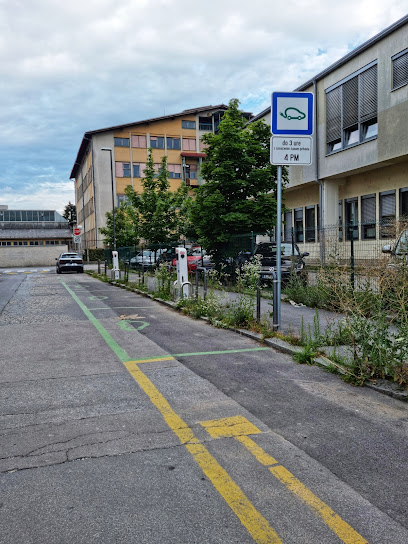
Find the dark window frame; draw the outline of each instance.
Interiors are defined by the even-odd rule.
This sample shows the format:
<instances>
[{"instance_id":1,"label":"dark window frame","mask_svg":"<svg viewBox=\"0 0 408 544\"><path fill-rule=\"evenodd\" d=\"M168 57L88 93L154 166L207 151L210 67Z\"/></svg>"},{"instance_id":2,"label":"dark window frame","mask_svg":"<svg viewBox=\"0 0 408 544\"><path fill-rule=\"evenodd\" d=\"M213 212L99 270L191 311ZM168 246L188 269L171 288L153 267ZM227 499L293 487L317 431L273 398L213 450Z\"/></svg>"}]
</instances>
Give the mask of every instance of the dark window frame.
<instances>
[{"instance_id":1,"label":"dark window frame","mask_svg":"<svg viewBox=\"0 0 408 544\"><path fill-rule=\"evenodd\" d=\"M374 61L326 90L326 137L327 155L344 150L378 138L378 74L377 61Z\"/></svg>"},{"instance_id":2,"label":"dark window frame","mask_svg":"<svg viewBox=\"0 0 408 544\"><path fill-rule=\"evenodd\" d=\"M167 149L180 150L181 150L181 139L177 137L166 137L166 145Z\"/></svg>"},{"instance_id":3,"label":"dark window frame","mask_svg":"<svg viewBox=\"0 0 408 544\"><path fill-rule=\"evenodd\" d=\"M292 211L294 211L293 222L294 220L294 232L295 242L298 243L304 243L304 216L303 207L299 208L296 208Z\"/></svg>"},{"instance_id":4,"label":"dark window frame","mask_svg":"<svg viewBox=\"0 0 408 544\"><path fill-rule=\"evenodd\" d=\"M365 240L376 239L376 217L377 205L376 196L375 192L370 194L361 196L361 238Z\"/></svg>"},{"instance_id":5,"label":"dark window frame","mask_svg":"<svg viewBox=\"0 0 408 544\"><path fill-rule=\"evenodd\" d=\"M130 138L114 137L114 146L117 147L130 147Z\"/></svg>"},{"instance_id":6,"label":"dark window frame","mask_svg":"<svg viewBox=\"0 0 408 544\"><path fill-rule=\"evenodd\" d=\"M196 121L194 120L182 120L182 129L195 130L196 128Z\"/></svg>"},{"instance_id":7,"label":"dark window frame","mask_svg":"<svg viewBox=\"0 0 408 544\"><path fill-rule=\"evenodd\" d=\"M395 91L408 84L408 48L391 57L392 63L392 75L391 90Z\"/></svg>"},{"instance_id":8,"label":"dark window frame","mask_svg":"<svg viewBox=\"0 0 408 544\"><path fill-rule=\"evenodd\" d=\"M304 222L305 220L305 241L308 242L312 242L312 243L316 242L316 212L315 205L310 205L305 207ZM313 224L309 225L309 223L310 222Z\"/></svg>"}]
</instances>

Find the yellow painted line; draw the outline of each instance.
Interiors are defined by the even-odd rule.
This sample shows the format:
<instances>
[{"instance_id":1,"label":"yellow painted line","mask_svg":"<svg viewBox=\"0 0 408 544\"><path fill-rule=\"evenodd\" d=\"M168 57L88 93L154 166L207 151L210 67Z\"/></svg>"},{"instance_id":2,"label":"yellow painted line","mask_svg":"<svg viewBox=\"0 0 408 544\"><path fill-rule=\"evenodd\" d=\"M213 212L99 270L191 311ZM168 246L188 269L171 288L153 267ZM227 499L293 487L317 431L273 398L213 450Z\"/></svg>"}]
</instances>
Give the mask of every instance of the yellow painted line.
<instances>
[{"instance_id":1,"label":"yellow painted line","mask_svg":"<svg viewBox=\"0 0 408 544\"><path fill-rule=\"evenodd\" d=\"M132 365L130 364L136 365L142 363L157 362L175 360L175 358L171 356L163 356L165 357L149 358L143 359L139 359L136 361L130 361L125 364L127 365Z\"/></svg>"},{"instance_id":2,"label":"yellow painted line","mask_svg":"<svg viewBox=\"0 0 408 544\"><path fill-rule=\"evenodd\" d=\"M237 436L236 439L244 445L254 456L259 462L265 466L275 465L279 462L267 453L251 439L247 436Z\"/></svg>"},{"instance_id":3,"label":"yellow painted line","mask_svg":"<svg viewBox=\"0 0 408 544\"><path fill-rule=\"evenodd\" d=\"M299 497L302 501L314 511L317 516L321 518L326 525L346 544L368 544L368 542L329 507L315 495L286 469L282 466L276 466L274 467L269 467L270 472L293 493Z\"/></svg>"},{"instance_id":4,"label":"yellow painted line","mask_svg":"<svg viewBox=\"0 0 408 544\"><path fill-rule=\"evenodd\" d=\"M193 457L195 461L241 522L256 543L261 544L282 544L281 539L267 521L255 508L240 488L209 452L205 446L195 437L193 432L178 414L173 410L168 402L148 378L133 361L124 362L125 366L136 381L162 415L165 421Z\"/></svg>"},{"instance_id":5,"label":"yellow painted line","mask_svg":"<svg viewBox=\"0 0 408 544\"><path fill-rule=\"evenodd\" d=\"M315 495L303 484L275 459L268 454L247 435L252 434L261 434L260 430L243 416L237 416L233 417L204 421L201 424L213 438L229 437L233 437L245 446L251 454L272 473L285 487L299 498L346 544L368 544L368 542L328 506Z\"/></svg>"}]
</instances>

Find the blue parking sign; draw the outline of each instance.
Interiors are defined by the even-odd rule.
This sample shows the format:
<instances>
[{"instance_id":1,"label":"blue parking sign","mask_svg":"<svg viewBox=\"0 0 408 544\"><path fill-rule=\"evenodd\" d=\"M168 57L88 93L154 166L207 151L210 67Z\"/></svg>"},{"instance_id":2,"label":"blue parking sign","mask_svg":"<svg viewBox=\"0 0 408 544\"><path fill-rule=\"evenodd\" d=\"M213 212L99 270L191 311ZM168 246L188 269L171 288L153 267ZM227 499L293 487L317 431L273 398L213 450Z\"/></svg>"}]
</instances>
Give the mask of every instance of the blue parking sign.
<instances>
[{"instance_id":1,"label":"blue parking sign","mask_svg":"<svg viewBox=\"0 0 408 544\"><path fill-rule=\"evenodd\" d=\"M313 103L314 97L313 93L305 92L274 92L272 95L272 124L271 129L273 135L307 135L309 136L313 134Z\"/></svg>"}]
</instances>

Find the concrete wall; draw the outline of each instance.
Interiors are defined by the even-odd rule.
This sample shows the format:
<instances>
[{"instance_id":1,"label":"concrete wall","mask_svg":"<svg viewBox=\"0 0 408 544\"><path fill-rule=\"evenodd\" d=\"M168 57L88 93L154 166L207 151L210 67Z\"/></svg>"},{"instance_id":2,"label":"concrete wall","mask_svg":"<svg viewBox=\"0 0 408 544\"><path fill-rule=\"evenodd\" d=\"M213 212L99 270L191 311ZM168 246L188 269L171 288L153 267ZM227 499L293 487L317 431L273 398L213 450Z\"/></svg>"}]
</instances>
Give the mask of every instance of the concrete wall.
<instances>
[{"instance_id":1,"label":"concrete wall","mask_svg":"<svg viewBox=\"0 0 408 544\"><path fill-rule=\"evenodd\" d=\"M55 259L62 253L68 251L68 246L58 245L60 246L4 246L0 247L0 268L7 268L24 267L35 266L41 266L48 267L55 266Z\"/></svg>"}]
</instances>

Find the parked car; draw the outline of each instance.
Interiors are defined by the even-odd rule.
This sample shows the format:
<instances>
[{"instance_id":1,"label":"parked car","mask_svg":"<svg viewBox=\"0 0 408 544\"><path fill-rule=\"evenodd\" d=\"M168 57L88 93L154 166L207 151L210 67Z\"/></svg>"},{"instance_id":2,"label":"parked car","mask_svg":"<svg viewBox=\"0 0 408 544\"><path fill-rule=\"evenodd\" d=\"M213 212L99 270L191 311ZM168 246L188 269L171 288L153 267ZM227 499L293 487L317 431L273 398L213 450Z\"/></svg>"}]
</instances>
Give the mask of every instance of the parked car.
<instances>
[{"instance_id":1,"label":"parked car","mask_svg":"<svg viewBox=\"0 0 408 544\"><path fill-rule=\"evenodd\" d=\"M213 265L209 256L207 256L205 251L200 247L193 247L187 251L187 267L189 272L195 271L198 267L203 266L210 269ZM172 262L172 266L176 267L176 258L174 258Z\"/></svg>"},{"instance_id":2,"label":"parked car","mask_svg":"<svg viewBox=\"0 0 408 544\"><path fill-rule=\"evenodd\" d=\"M130 259L130 267L135 269L139 267L150 268L155 268L157 259L159 255L161 250L156 252L152 250L147 250L147 249L138 252L135 256Z\"/></svg>"},{"instance_id":3,"label":"parked car","mask_svg":"<svg viewBox=\"0 0 408 544\"><path fill-rule=\"evenodd\" d=\"M76 253L62 253L56 260L56 273L59 274L69 271L72 272L83 273L84 267L82 256Z\"/></svg>"},{"instance_id":4,"label":"parked car","mask_svg":"<svg viewBox=\"0 0 408 544\"><path fill-rule=\"evenodd\" d=\"M408 230L404 230L399 236L396 241L393 245L389 244L383 246L382 251L384 253L388 253L393 257L389 265L395 264L394 265L401 261L402 258L407 258L408 254Z\"/></svg>"},{"instance_id":5,"label":"parked car","mask_svg":"<svg viewBox=\"0 0 408 544\"><path fill-rule=\"evenodd\" d=\"M308 252L300 253L297 244L285 243L281 243L281 277L282 283L287 283L293 273L305 284L307 283L307 275L306 264L304 260L309 254ZM260 275L261 279L266 282L272 282L276 269L276 242L263 242L256 245L254 251L254 256L259 255L261 264ZM250 253L246 252L240 254L237 258L237 264L240 265L251 258Z\"/></svg>"},{"instance_id":6,"label":"parked car","mask_svg":"<svg viewBox=\"0 0 408 544\"><path fill-rule=\"evenodd\" d=\"M175 247L171 247L171 248L161 250L161 252L157 259L157 267L161 264L172 264L172 263L176 256L176 252Z\"/></svg>"}]
</instances>

